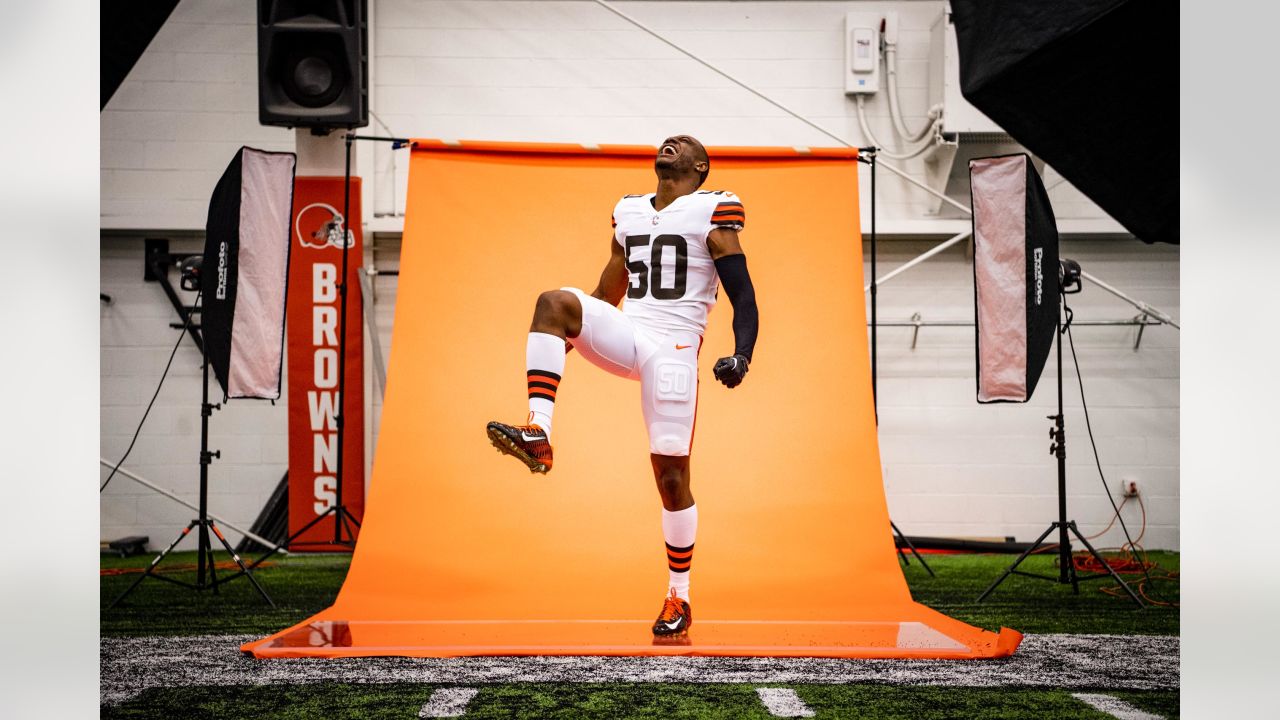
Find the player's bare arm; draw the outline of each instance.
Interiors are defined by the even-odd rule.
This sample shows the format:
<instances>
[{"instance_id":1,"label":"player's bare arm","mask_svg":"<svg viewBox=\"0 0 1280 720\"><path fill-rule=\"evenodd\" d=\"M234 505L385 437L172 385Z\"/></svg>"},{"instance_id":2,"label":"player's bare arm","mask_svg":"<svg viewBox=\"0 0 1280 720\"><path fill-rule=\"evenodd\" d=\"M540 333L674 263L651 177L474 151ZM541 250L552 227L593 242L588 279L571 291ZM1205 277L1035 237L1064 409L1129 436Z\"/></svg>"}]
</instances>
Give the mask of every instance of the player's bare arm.
<instances>
[{"instance_id":1,"label":"player's bare arm","mask_svg":"<svg viewBox=\"0 0 1280 720\"><path fill-rule=\"evenodd\" d=\"M720 227L712 230L707 236L707 248L716 266L717 273L734 310L733 326L735 338L735 351L733 355L719 359L713 369L713 375L730 389L741 383L747 372L758 333L758 313L754 290L747 267L745 255L740 244L737 231L732 228Z\"/></svg>"},{"instance_id":2,"label":"player's bare arm","mask_svg":"<svg viewBox=\"0 0 1280 720\"><path fill-rule=\"evenodd\" d=\"M616 307L624 296L628 283L628 272L626 268L626 257L623 246L610 237L610 257L600 276L597 287L592 291L591 296L601 300Z\"/></svg>"},{"instance_id":3,"label":"player's bare arm","mask_svg":"<svg viewBox=\"0 0 1280 720\"><path fill-rule=\"evenodd\" d=\"M744 254L739 239L737 231L731 228L715 228L707 235L707 246L713 260L718 260L723 257L735 254Z\"/></svg>"}]
</instances>

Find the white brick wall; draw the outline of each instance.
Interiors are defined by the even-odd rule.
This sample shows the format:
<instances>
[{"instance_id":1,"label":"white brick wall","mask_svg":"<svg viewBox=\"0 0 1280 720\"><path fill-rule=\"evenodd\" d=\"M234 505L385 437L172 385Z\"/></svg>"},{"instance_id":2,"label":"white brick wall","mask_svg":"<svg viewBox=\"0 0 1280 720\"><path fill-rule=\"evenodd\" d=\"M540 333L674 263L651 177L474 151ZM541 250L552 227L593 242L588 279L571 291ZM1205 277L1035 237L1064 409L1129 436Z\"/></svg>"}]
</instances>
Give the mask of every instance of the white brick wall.
<instances>
[{"instance_id":1,"label":"white brick wall","mask_svg":"<svg viewBox=\"0 0 1280 720\"><path fill-rule=\"evenodd\" d=\"M828 145L831 141L590 2L416 2L412 0L370 0L373 21L372 96L376 131L413 136L542 141L652 143L672 132L690 132L712 145ZM141 282L143 230L202 230L210 190L238 145L293 150L292 132L257 125L254 3L237 0L183 0L101 115L102 227L134 231L102 239L102 285L118 302L102 308L102 453L111 459L123 452L176 338L172 311L158 286ZM894 519L910 534L1034 536L1054 513L1054 465L1047 451L1047 419L1054 397L1052 360L1033 404L979 408L973 401L972 329L925 328L913 352L908 328L880 331L881 427L886 486ZM841 32L844 12L891 9L899 12L901 99L912 127L923 121L930 26L943 8L939 0L893 2L620 2L618 7L835 132L861 144L854 104L843 97ZM1104 467L1114 488L1122 475L1138 479L1148 508L1147 546L1178 548L1178 331L1148 328L1140 351L1132 351L1134 328L1078 328L1076 337ZM211 467L211 509L248 525L285 469L285 407L237 400L213 417L212 438L225 456ZM179 350L174 369L128 465L148 478L193 500L197 485L199 358L189 341ZM1068 241L1063 253L1081 260L1088 271L1178 316L1178 249L1146 246L1132 241ZM971 272L959 248L887 284L879 295L881 319L972 319ZM163 543L190 518L191 512L120 477L102 498L102 537L142 532ZM1096 478L1072 375L1067 378L1071 513L1086 532L1100 531L1110 513ZM939 237L967 228L968 222L931 216L931 199L885 171L879 175L879 230ZM395 178L365 184L395 190L364 198L375 260L385 270L397 266L401 218L371 218L374 209L402 208L407 176L404 153L396 153ZM1063 183L1050 193L1063 229L1106 231L1117 226L1076 190ZM1093 287L1073 300L1081 320L1131 318L1137 311ZM388 348L397 279L383 276L374 282L383 350ZM893 240L881 244L881 274L929 245L925 242ZM868 104L871 128L885 144L895 144L883 92ZM380 145L357 159L367 175L390 151ZM370 386L370 421L375 435L380 404ZM195 250L200 242L189 233L173 248ZM923 179L922 160L903 165ZM1114 530L1099 542L1118 545Z\"/></svg>"}]
</instances>

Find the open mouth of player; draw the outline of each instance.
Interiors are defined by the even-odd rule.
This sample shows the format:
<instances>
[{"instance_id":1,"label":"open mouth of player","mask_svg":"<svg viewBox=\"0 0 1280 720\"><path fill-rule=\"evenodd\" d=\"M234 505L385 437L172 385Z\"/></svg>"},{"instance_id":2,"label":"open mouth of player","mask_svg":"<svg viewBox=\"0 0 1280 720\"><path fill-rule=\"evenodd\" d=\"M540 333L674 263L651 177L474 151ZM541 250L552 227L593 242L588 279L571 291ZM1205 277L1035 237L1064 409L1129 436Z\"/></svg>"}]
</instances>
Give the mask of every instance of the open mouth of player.
<instances>
[{"instance_id":1,"label":"open mouth of player","mask_svg":"<svg viewBox=\"0 0 1280 720\"><path fill-rule=\"evenodd\" d=\"M668 143L661 146L659 155L662 156L676 157L679 153L677 147L673 144Z\"/></svg>"}]
</instances>

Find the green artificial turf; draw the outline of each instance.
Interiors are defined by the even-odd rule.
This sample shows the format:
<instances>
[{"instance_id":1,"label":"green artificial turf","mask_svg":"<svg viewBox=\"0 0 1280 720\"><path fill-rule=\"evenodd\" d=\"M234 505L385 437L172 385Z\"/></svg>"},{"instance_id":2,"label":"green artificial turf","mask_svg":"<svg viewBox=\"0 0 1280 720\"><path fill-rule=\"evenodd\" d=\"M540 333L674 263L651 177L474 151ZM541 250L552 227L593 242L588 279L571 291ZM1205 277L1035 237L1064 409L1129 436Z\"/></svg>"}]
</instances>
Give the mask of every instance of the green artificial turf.
<instances>
[{"instance_id":1,"label":"green artificial turf","mask_svg":"<svg viewBox=\"0 0 1280 720\"><path fill-rule=\"evenodd\" d=\"M115 608L107 609L108 605L137 579L137 574L103 575L100 584L101 617L100 626L102 636L187 635L249 633L269 634L294 624L331 605L346 575L351 557L341 554L295 554L270 558L254 572L255 577L277 606L272 609L244 576L219 587L217 595L208 590L197 591L148 577ZM121 568L144 568L151 562L151 555L124 559L104 555L100 564L103 570ZM158 567L163 570L195 565L196 552L174 552ZM164 573L168 577L194 584L196 574L193 569ZM231 560L224 552L216 555L219 563Z\"/></svg>"},{"instance_id":2,"label":"green artificial turf","mask_svg":"<svg viewBox=\"0 0 1280 720\"><path fill-rule=\"evenodd\" d=\"M1102 592L1102 588L1115 588L1119 593L1118 585L1110 577L1081 582L1079 594L1073 594L1071 586L1049 581L1012 575L981 603L974 601L1017 557L1010 555L925 555L925 560L938 576L932 579L913 557L904 572L915 600L952 617L986 629L1006 626L1026 633L1127 634L1174 635L1179 634L1179 613L1176 607L1149 605L1141 611L1127 596L1113 597ZM1179 571L1179 553L1151 552L1146 558L1159 566L1149 570L1155 587L1146 586L1146 594L1157 600L1175 603L1179 600L1179 581L1154 579ZM1057 555L1038 554L1030 557L1019 566L1019 570L1058 577ZM1123 575L1134 588L1143 575Z\"/></svg>"},{"instance_id":3,"label":"green artificial turf","mask_svg":"<svg viewBox=\"0 0 1280 720\"><path fill-rule=\"evenodd\" d=\"M467 707L466 718L623 718L770 719L752 684L688 684L568 683L477 686L480 691ZM176 717L217 720L240 717L291 719L331 718L400 719L415 717L436 686L408 684L383 685L330 683L309 685L275 685L228 688L194 686L177 689L152 689L119 706L102 708L103 719L167 720ZM872 685L792 685L798 696L821 718L849 718L917 720L953 720L957 718L981 718L993 720L1037 718L1115 720L1072 697L1068 690L1041 690L1010 688L951 688ZM1178 691L1107 692L1143 710L1174 720L1178 717Z\"/></svg>"},{"instance_id":4,"label":"green artificial turf","mask_svg":"<svg viewBox=\"0 0 1280 720\"><path fill-rule=\"evenodd\" d=\"M219 594L199 592L148 577L120 606L109 610L105 607L135 580L132 574L101 577L101 631L104 636L175 635L250 633L267 634L299 622L332 604L350 563L347 555L296 555L275 557L255 574L278 608L270 608L243 576L221 587ZM1108 578L1082 583L1079 595L1073 595L1070 586L1012 575L981 605L973 601L1015 558L1010 555L925 555L938 577L931 579L914 559L904 572L916 600L956 618L993 631L1003 626L1029 633L1177 634L1180 626L1177 608L1149 607L1138 612L1127 598L1105 595L1099 588L1115 585ZM1039 555L1030 557L1021 567L1031 572L1056 575L1055 556ZM145 556L126 559L103 557L102 568L145 568L152 558ZM1179 570L1179 557L1177 553L1152 552L1148 559L1160 563L1160 575ZM1166 600L1178 601L1177 581L1156 581L1155 593ZM194 552L170 554L160 568L194 564ZM168 575L177 579L194 581L194 570Z\"/></svg>"}]
</instances>

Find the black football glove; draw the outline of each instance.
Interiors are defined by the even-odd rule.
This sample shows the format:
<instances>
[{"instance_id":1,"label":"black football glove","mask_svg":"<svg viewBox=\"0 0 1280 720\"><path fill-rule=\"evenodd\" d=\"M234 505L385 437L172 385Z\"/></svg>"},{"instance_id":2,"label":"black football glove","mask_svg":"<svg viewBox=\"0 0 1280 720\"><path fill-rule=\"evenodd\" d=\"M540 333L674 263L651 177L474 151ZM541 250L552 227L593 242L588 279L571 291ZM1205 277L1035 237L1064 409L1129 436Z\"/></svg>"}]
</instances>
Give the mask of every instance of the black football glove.
<instances>
[{"instance_id":1,"label":"black football glove","mask_svg":"<svg viewBox=\"0 0 1280 720\"><path fill-rule=\"evenodd\" d=\"M740 354L719 359L713 367L713 375L728 388L733 388L740 384L748 370L748 361L746 357Z\"/></svg>"}]
</instances>

